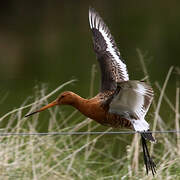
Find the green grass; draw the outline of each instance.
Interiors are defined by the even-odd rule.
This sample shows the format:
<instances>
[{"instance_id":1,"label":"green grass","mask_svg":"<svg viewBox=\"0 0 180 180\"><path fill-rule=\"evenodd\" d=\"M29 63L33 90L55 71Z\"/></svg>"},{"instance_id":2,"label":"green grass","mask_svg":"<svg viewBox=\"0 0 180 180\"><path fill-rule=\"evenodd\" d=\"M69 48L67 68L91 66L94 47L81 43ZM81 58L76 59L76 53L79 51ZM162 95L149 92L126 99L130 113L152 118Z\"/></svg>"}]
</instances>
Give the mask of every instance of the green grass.
<instances>
[{"instance_id":1,"label":"green grass","mask_svg":"<svg viewBox=\"0 0 180 180\"><path fill-rule=\"evenodd\" d=\"M0 179L29 179L40 180L49 179L53 180L60 179L66 180L77 179L87 180L124 179L142 179L180 179L180 143L179 134L167 134L155 134L157 141L156 145L148 143L152 155L157 165L157 173L153 178L151 172L147 177L142 157L142 151L139 134L133 135L67 135L45 136L22 136L18 135L0 136ZM23 104L21 108L12 111L0 118L0 122L7 124L0 131L4 133L9 132L13 133L26 132L39 132L40 126L45 122L48 132L90 131L103 130L112 132L111 128L102 127L83 116L75 110L67 116L64 116L59 107L47 110L47 113L43 112L46 116L37 114L29 118L24 118L24 109L30 107L29 112L44 104L48 103L48 98L64 87L63 86L72 82L67 82L46 96L44 88L35 93L36 101L29 105ZM176 96L175 102L171 102L169 98L165 93L169 77L172 72L173 68L170 68L162 88L156 81L155 86L158 95L153 104L147 118L151 124L152 130L160 130L175 129L179 130L179 87L175 88ZM164 120L161 115L163 111L161 107L164 103L167 107L171 115ZM93 80L91 83L90 97L93 95ZM146 68L142 63L143 70L146 76L148 76ZM139 51L140 59L144 57Z\"/></svg>"}]
</instances>

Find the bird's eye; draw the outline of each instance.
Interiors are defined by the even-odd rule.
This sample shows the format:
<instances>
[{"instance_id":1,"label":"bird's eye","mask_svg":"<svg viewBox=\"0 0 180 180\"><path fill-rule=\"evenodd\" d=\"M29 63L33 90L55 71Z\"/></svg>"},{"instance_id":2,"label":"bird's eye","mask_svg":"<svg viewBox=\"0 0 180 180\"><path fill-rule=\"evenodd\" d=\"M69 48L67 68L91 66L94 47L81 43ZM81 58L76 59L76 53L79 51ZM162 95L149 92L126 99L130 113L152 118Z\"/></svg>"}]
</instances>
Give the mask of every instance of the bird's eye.
<instances>
[{"instance_id":1,"label":"bird's eye","mask_svg":"<svg viewBox=\"0 0 180 180\"><path fill-rule=\"evenodd\" d=\"M65 97L63 94L61 97L61 99Z\"/></svg>"},{"instance_id":2,"label":"bird's eye","mask_svg":"<svg viewBox=\"0 0 180 180\"><path fill-rule=\"evenodd\" d=\"M58 98L58 101L62 100L62 99L66 96L62 95Z\"/></svg>"}]
</instances>

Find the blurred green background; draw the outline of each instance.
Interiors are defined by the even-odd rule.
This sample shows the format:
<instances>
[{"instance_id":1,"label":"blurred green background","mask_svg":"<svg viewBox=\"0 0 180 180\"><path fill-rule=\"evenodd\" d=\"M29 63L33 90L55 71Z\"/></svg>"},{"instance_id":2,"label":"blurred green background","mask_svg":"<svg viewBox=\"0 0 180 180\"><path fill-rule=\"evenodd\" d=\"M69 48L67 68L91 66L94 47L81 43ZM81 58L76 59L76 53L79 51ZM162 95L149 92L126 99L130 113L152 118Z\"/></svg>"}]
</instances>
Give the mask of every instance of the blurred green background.
<instances>
[{"instance_id":1,"label":"blurred green background","mask_svg":"<svg viewBox=\"0 0 180 180\"><path fill-rule=\"evenodd\" d=\"M97 64L95 53L93 52L91 34L88 19L88 10L89 6L94 7L100 14L110 29L114 37L122 55L127 64L131 79L140 79L144 77L136 50L136 48L140 48L144 52L148 51L146 64L150 74L150 78L152 82L158 81L162 86L170 65L180 66L180 48L179 44L180 36L180 2L174 1L166 1L162 0L156 1L105 1L101 0L95 1L77 1L73 0L63 1L52 1L48 0L40 1L24 1L20 0L16 1L11 0L7 1L2 1L0 7L0 98L0 116L15 108L20 106L28 96L34 96L34 88L37 84L46 83L48 86L48 93L61 84L73 78L80 80L72 86L68 86L63 90L72 90L84 97L88 97L91 75L91 70L92 64ZM168 93L172 95L173 101L175 91L176 81L178 76L174 73L168 86ZM97 93L99 88L99 70L95 80L95 93ZM33 103L33 97L28 101Z\"/></svg>"}]
</instances>

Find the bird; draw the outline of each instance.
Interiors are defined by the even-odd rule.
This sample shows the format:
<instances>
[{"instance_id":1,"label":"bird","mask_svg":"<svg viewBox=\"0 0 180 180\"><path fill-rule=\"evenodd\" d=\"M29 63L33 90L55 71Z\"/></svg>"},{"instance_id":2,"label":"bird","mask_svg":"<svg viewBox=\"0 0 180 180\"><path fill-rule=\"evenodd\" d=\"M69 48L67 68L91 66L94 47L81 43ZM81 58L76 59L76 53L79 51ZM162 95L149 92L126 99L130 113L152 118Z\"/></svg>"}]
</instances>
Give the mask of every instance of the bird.
<instances>
[{"instance_id":1,"label":"bird","mask_svg":"<svg viewBox=\"0 0 180 180\"><path fill-rule=\"evenodd\" d=\"M53 101L47 105L44 106L38 110L24 116L27 117L36 113L40 112L57 105L68 105L72 106L80 111L84 115L101 124L101 125L108 126L115 128L122 128L131 129L137 132L141 135L141 139L143 152L144 161L147 175L150 170L154 176L156 172L156 165L150 155L148 149L146 141L154 142L156 141L151 132L149 123L145 120L145 116L147 113L152 102L154 94L152 87L143 81L133 80L129 80L129 76L125 62L122 57L117 46L113 37L111 34L109 29L99 14L94 8L90 7L89 10L89 23L92 34L93 47L100 67L101 75L101 80L100 91L94 98L86 99L71 91L66 91L62 93Z\"/></svg>"}]
</instances>

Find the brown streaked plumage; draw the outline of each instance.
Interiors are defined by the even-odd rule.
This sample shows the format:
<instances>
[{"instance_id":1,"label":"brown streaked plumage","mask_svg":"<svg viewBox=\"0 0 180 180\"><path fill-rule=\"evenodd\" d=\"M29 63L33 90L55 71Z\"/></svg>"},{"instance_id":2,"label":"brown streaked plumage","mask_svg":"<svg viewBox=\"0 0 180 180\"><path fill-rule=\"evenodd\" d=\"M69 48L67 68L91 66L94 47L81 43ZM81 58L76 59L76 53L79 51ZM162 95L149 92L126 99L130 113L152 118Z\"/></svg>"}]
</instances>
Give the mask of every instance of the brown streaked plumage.
<instances>
[{"instance_id":1,"label":"brown streaked plumage","mask_svg":"<svg viewBox=\"0 0 180 180\"><path fill-rule=\"evenodd\" d=\"M149 131L149 124L145 121L145 116L149 108L153 98L153 91L151 87L144 82L132 80L129 80L129 77L126 66L122 58L114 40L108 28L102 19L99 15L94 9L90 8L89 11L89 20L90 26L93 36L93 40L94 50L96 54L100 67L101 73L101 88L99 93L93 98L89 99L85 99L74 93L69 91L63 92L56 100L36 111L25 116L27 117L36 113L57 105L70 105L79 110L83 114L88 117L103 125L117 128L121 127L135 130L141 134L143 151L147 174L150 169L153 175L156 174L155 165L152 159L149 154L146 142L148 140L154 143L155 139Z\"/></svg>"}]
</instances>

